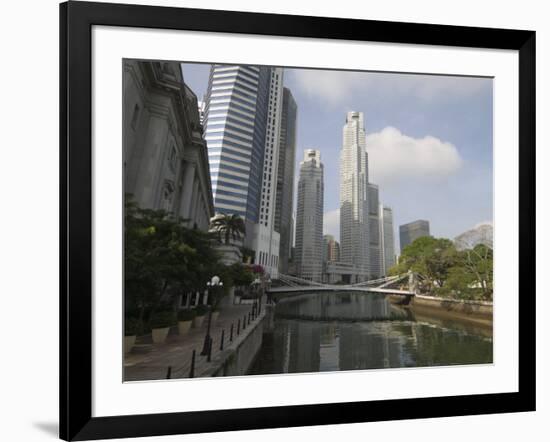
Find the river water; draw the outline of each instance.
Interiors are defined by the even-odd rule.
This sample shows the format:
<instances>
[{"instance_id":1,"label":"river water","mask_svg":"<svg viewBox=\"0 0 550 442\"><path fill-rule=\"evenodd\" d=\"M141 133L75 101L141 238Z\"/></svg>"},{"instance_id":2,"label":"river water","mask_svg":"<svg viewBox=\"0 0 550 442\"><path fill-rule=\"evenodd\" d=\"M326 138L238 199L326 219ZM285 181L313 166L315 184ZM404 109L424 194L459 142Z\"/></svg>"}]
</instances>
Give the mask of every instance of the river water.
<instances>
[{"instance_id":1,"label":"river water","mask_svg":"<svg viewBox=\"0 0 550 442\"><path fill-rule=\"evenodd\" d=\"M249 374L270 374L407 367L476 364L492 362L492 329L472 327L461 322L427 317L415 313L414 309L392 305L385 295L357 293L320 293L295 296L278 302L270 322L264 329L263 344Z\"/></svg>"}]
</instances>

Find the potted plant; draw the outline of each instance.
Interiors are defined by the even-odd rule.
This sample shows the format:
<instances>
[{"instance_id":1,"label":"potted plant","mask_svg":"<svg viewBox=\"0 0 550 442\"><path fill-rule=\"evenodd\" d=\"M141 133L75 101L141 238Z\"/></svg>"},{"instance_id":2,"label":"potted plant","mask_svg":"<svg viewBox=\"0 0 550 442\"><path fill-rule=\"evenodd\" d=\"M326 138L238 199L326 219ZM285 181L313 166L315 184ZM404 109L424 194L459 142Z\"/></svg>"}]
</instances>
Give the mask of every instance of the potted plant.
<instances>
[{"instance_id":1,"label":"potted plant","mask_svg":"<svg viewBox=\"0 0 550 442\"><path fill-rule=\"evenodd\" d=\"M175 322L175 316L173 312L169 311L161 311L153 314L150 319L150 324L152 331L152 339L154 344L160 344L164 343L168 334L170 328Z\"/></svg>"},{"instance_id":2,"label":"potted plant","mask_svg":"<svg viewBox=\"0 0 550 442\"><path fill-rule=\"evenodd\" d=\"M200 327L204 321L204 317L208 311L208 306L201 304L202 305L197 305L197 307L195 307L195 313L197 314L193 320L193 326L196 327Z\"/></svg>"},{"instance_id":3,"label":"potted plant","mask_svg":"<svg viewBox=\"0 0 550 442\"><path fill-rule=\"evenodd\" d=\"M124 325L125 332L124 347L125 354L129 353L132 349L135 344L136 337L140 328L140 323L138 319L129 317L131 318L125 318Z\"/></svg>"},{"instance_id":4,"label":"potted plant","mask_svg":"<svg viewBox=\"0 0 550 442\"><path fill-rule=\"evenodd\" d=\"M178 331L180 336L185 335L189 330L196 315L196 311L189 309L183 309L178 312Z\"/></svg>"}]
</instances>

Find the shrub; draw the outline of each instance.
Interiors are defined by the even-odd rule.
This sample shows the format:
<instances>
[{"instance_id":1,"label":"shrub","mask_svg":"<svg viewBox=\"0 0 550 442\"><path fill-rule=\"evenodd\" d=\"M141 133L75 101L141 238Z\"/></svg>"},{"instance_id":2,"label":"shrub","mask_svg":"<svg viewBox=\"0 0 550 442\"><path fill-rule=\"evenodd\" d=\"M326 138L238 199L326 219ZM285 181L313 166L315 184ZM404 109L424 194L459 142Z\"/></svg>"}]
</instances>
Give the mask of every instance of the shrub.
<instances>
[{"instance_id":1,"label":"shrub","mask_svg":"<svg viewBox=\"0 0 550 442\"><path fill-rule=\"evenodd\" d=\"M207 305L201 304L196 307L195 310L197 316L203 316L207 313L209 309Z\"/></svg>"},{"instance_id":2,"label":"shrub","mask_svg":"<svg viewBox=\"0 0 550 442\"><path fill-rule=\"evenodd\" d=\"M178 320L181 321L191 321L196 316L196 312L194 310L188 309L183 309L178 311Z\"/></svg>"},{"instance_id":3,"label":"shrub","mask_svg":"<svg viewBox=\"0 0 550 442\"><path fill-rule=\"evenodd\" d=\"M151 316L150 320L150 324L151 328L161 328L173 326L175 322L175 316L173 312L161 311L162 312L157 312Z\"/></svg>"},{"instance_id":4,"label":"shrub","mask_svg":"<svg viewBox=\"0 0 550 442\"><path fill-rule=\"evenodd\" d=\"M129 317L130 318L125 318L124 325L125 332L125 336L132 336L137 335L141 333L142 329L141 323L137 318Z\"/></svg>"}]
</instances>

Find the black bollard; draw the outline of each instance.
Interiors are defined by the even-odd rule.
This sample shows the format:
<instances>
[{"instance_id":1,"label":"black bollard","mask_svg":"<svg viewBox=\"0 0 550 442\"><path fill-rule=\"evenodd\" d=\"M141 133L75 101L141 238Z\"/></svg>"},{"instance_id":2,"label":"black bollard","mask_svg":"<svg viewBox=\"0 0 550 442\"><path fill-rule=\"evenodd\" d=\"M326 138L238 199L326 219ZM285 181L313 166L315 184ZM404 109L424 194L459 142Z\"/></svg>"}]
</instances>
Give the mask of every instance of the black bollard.
<instances>
[{"instance_id":1,"label":"black bollard","mask_svg":"<svg viewBox=\"0 0 550 442\"><path fill-rule=\"evenodd\" d=\"M237 330L237 336L239 335L240 331L240 318L238 319Z\"/></svg>"},{"instance_id":2,"label":"black bollard","mask_svg":"<svg viewBox=\"0 0 550 442\"><path fill-rule=\"evenodd\" d=\"M191 366L189 376L189 378L193 378L194 376L195 362L196 354L196 350L194 349L192 353Z\"/></svg>"},{"instance_id":3,"label":"black bollard","mask_svg":"<svg viewBox=\"0 0 550 442\"><path fill-rule=\"evenodd\" d=\"M225 330L223 329L222 329L221 338L220 347L220 351L224 350L223 349L224 343L224 334Z\"/></svg>"},{"instance_id":4,"label":"black bollard","mask_svg":"<svg viewBox=\"0 0 550 442\"><path fill-rule=\"evenodd\" d=\"M167 370L166 379L170 379L171 377L172 368L170 365Z\"/></svg>"},{"instance_id":5,"label":"black bollard","mask_svg":"<svg viewBox=\"0 0 550 442\"><path fill-rule=\"evenodd\" d=\"M231 343L233 340L233 322L230 327L230 335L229 339Z\"/></svg>"}]
</instances>

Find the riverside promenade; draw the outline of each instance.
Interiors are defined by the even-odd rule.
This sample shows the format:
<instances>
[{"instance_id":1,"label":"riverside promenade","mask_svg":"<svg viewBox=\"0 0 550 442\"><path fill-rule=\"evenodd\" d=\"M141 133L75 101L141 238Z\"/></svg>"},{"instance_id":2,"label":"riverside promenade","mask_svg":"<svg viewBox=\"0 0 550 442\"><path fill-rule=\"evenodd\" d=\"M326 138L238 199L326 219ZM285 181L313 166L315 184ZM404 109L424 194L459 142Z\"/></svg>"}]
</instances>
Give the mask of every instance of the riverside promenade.
<instances>
[{"instance_id":1,"label":"riverside promenade","mask_svg":"<svg viewBox=\"0 0 550 442\"><path fill-rule=\"evenodd\" d=\"M254 318L252 314L253 308L252 304L230 305L223 307L217 320L211 324L210 336L213 338L210 362L207 355L201 355L208 324L208 315L200 327L192 328L183 336L178 335L177 327L172 328L164 344L152 344L150 336L138 337L135 348L124 357L124 381L138 381L153 380L182 378L210 376L219 369L223 360L222 355L232 348L236 348L243 343L256 326L261 322L265 314L265 305L263 301L260 313ZM191 377L192 367L193 351L195 351L195 359L193 373ZM222 332L224 336L223 349L221 348ZM233 324L233 334L231 337L231 328ZM247 324L243 330L243 323Z\"/></svg>"}]
</instances>

